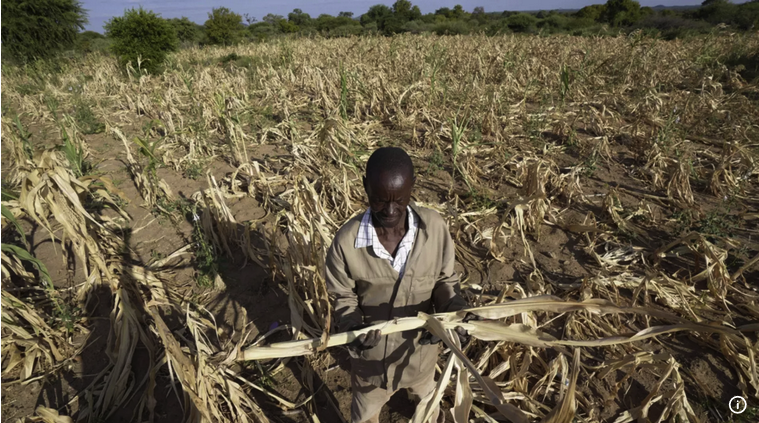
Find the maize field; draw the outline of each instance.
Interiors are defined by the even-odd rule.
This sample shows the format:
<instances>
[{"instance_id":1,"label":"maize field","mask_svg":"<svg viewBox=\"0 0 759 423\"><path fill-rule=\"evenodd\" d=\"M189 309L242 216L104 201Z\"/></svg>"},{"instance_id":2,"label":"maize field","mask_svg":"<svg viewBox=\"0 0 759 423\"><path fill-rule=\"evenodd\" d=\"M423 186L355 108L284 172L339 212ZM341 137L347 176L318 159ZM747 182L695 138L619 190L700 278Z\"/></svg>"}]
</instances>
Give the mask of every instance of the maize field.
<instances>
[{"instance_id":1,"label":"maize field","mask_svg":"<svg viewBox=\"0 0 759 423\"><path fill-rule=\"evenodd\" d=\"M287 39L229 47L185 49L170 56L162 75L146 75L138 62L121 69L113 57L94 54L64 63L56 74L30 68L2 69L2 421L13 422L348 422L351 393L347 351L340 347L357 333L332 334L331 306L323 275L325 254L338 227L368 207L360 178L372 150L389 145L404 147L414 161L417 175L414 201L442 213L456 243L463 294L475 313L490 320L461 323L462 314L422 315L381 325L383 331L428 329L443 338L434 395L449 422L752 422L759 417L759 166L759 79L748 77L750 65L733 65L736 56L758 61L758 33L723 33L668 42L634 34L619 37L402 35L393 37ZM406 398L393 399L381 416L382 422L423 422L431 410L417 410ZM450 328L464 325L475 337L462 349ZM736 395L749 401L744 414L732 414L727 402Z\"/></svg>"}]
</instances>

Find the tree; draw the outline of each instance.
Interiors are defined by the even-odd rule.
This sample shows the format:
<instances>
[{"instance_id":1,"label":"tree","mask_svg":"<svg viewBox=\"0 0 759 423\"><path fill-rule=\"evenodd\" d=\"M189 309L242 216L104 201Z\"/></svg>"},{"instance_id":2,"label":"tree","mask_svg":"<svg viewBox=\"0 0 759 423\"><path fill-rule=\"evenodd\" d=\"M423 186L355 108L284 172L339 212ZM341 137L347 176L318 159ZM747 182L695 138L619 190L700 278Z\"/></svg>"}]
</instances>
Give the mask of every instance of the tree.
<instances>
[{"instance_id":1,"label":"tree","mask_svg":"<svg viewBox=\"0 0 759 423\"><path fill-rule=\"evenodd\" d=\"M759 28L759 0L753 0L751 1L737 6L738 12L736 15L735 22L741 29L746 30Z\"/></svg>"},{"instance_id":2,"label":"tree","mask_svg":"<svg viewBox=\"0 0 759 423\"><path fill-rule=\"evenodd\" d=\"M34 1L14 0L3 0L0 4L2 19L0 27L0 35L3 55L19 62L27 62L42 58L50 57L62 50L73 46L77 38L78 31L83 29L87 21L87 14L80 1L76 0L38 0Z\"/></svg>"},{"instance_id":3,"label":"tree","mask_svg":"<svg viewBox=\"0 0 759 423\"><path fill-rule=\"evenodd\" d=\"M274 25L280 20L284 19L285 18L281 15L277 15L270 13L263 17L263 22L265 22L269 24Z\"/></svg>"},{"instance_id":4,"label":"tree","mask_svg":"<svg viewBox=\"0 0 759 423\"><path fill-rule=\"evenodd\" d=\"M593 5L587 6L579 10L575 15L576 17L584 19L589 19L595 21L600 21L606 10L606 6L602 4L597 4Z\"/></svg>"},{"instance_id":5,"label":"tree","mask_svg":"<svg viewBox=\"0 0 759 423\"><path fill-rule=\"evenodd\" d=\"M247 13L246 12L243 16L244 19L247 25L250 26L257 21L257 18L253 16L251 16Z\"/></svg>"},{"instance_id":6,"label":"tree","mask_svg":"<svg viewBox=\"0 0 759 423\"><path fill-rule=\"evenodd\" d=\"M303 12L301 9L297 8L292 12L288 14L288 21L300 27L304 27L310 25L312 20L309 14Z\"/></svg>"},{"instance_id":7,"label":"tree","mask_svg":"<svg viewBox=\"0 0 759 423\"><path fill-rule=\"evenodd\" d=\"M419 6L413 6L411 10L410 17L409 15L410 20L415 20L419 19L423 16L419 7Z\"/></svg>"},{"instance_id":8,"label":"tree","mask_svg":"<svg viewBox=\"0 0 759 423\"><path fill-rule=\"evenodd\" d=\"M275 34L279 28L275 28L274 25L261 21L263 22L252 23L247 29L252 37L258 40L264 40Z\"/></svg>"},{"instance_id":9,"label":"tree","mask_svg":"<svg viewBox=\"0 0 759 423\"><path fill-rule=\"evenodd\" d=\"M379 28L384 34L389 35L397 34L405 32L404 27L407 22L398 17L393 15L383 20L381 27L379 26Z\"/></svg>"},{"instance_id":10,"label":"tree","mask_svg":"<svg viewBox=\"0 0 759 423\"><path fill-rule=\"evenodd\" d=\"M392 11L392 16L384 20L383 25L382 24L384 33L389 35L399 33L406 32L405 28L407 23L414 20L420 19L422 15L418 6L413 6L409 0L398 0L393 4Z\"/></svg>"},{"instance_id":11,"label":"tree","mask_svg":"<svg viewBox=\"0 0 759 423\"><path fill-rule=\"evenodd\" d=\"M605 6L604 12L602 16L603 20L615 26L623 26L630 25L640 20L641 16L640 4L636 1L630 0L608 0Z\"/></svg>"},{"instance_id":12,"label":"tree","mask_svg":"<svg viewBox=\"0 0 759 423\"><path fill-rule=\"evenodd\" d=\"M290 21L283 19L282 19L277 22L277 24L280 32L285 33L295 33L299 31L299 26Z\"/></svg>"},{"instance_id":13,"label":"tree","mask_svg":"<svg viewBox=\"0 0 759 423\"><path fill-rule=\"evenodd\" d=\"M477 22L477 23L481 25L486 23L488 19L488 17L485 13L484 7L478 6L480 7L475 7L473 11L472 16Z\"/></svg>"},{"instance_id":14,"label":"tree","mask_svg":"<svg viewBox=\"0 0 759 423\"><path fill-rule=\"evenodd\" d=\"M360 19L361 25L366 26L373 22L377 22L377 27L379 30L383 30L384 21L392 15L392 10L386 5L379 4L373 6L368 10L366 14L362 15Z\"/></svg>"},{"instance_id":15,"label":"tree","mask_svg":"<svg viewBox=\"0 0 759 423\"><path fill-rule=\"evenodd\" d=\"M399 16L410 14L412 6L411 2L407 0L398 0L392 5L392 10L394 15Z\"/></svg>"},{"instance_id":16,"label":"tree","mask_svg":"<svg viewBox=\"0 0 759 423\"><path fill-rule=\"evenodd\" d=\"M353 12L347 11L341 11L340 13L339 11L338 17L343 17L352 18L354 14Z\"/></svg>"},{"instance_id":17,"label":"tree","mask_svg":"<svg viewBox=\"0 0 759 423\"><path fill-rule=\"evenodd\" d=\"M443 16L447 18L450 18L452 13L450 8L446 7L441 7L443 8L438 9L435 11L435 15L438 15Z\"/></svg>"},{"instance_id":18,"label":"tree","mask_svg":"<svg viewBox=\"0 0 759 423\"><path fill-rule=\"evenodd\" d=\"M182 42L191 42L196 40L198 36L198 30L197 25L186 17L180 18L174 18L169 20L176 32L178 40Z\"/></svg>"},{"instance_id":19,"label":"tree","mask_svg":"<svg viewBox=\"0 0 759 423\"><path fill-rule=\"evenodd\" d=\"M338 26L335 20L336 18L328 14L320 14L314 22L315 28L319 31L328 31Z\"/></svg>"},{"instance_id":20,"label":"tree","mask_svg":"<svg viewBox=\"0 0 759 423\"><path fill-rule=\"evenodd\" d=\"M87 53L92 52L98 50L102 50L102 48L97 48L102 46L107 43L105 36L99 33L92 31L85 31L77 34L77 40L75 44L75 48L80 51Z\"/></svg>"},{"instance_id":21,"label":"tree","mask_svg":"<svg viewBox=\"0 0 759 423\"><path fill-rule=\"evenodd\" d=\"M138 59L142 61L139 67L153 74L160 70L168 53L176 50L178 46L176 31L170 23L153 12L140 8L126 10L122 17L114 17L105 24L106 35L114 40L110 50L119 58L120 64L124 66L131 61L133 67L137 68Z\"/></svg>"},{"instance_id":22,"label":"tree","mask_svg":"<svg viewBox=\"0 0 759 423\"><path fill-rule=\"evenodd\" d=\"M740 15L737 6L725 0L714 0L710 1L705 1L697 12L697 17L706 21L712 24L728 23L733 23L737 15Z\"/></svg>"},{"instance_id":23,"label":"tree","mask_svg":"<svg viewBox=\"0 0 759 423\"><path fill-rule=\"evenodd\" d=\"M213 8L211 13L208 13L208 19L204 24L206 35L211 44L232 45L240 41L244 28L242 24L242 16L231 11L225 7Z\"/></svg>"},{"instance_id":24,"label":"tree","mask_svg":"<svg viewBox=\"0 0 759 423\"><path fill-rule=\"evenodd\" d=\"M458 5L455 5L453 10L451 14L453 19L461 19L465 17L466 13L463 8L460 4L456 4Z\"/></svg>"}]
</instances>

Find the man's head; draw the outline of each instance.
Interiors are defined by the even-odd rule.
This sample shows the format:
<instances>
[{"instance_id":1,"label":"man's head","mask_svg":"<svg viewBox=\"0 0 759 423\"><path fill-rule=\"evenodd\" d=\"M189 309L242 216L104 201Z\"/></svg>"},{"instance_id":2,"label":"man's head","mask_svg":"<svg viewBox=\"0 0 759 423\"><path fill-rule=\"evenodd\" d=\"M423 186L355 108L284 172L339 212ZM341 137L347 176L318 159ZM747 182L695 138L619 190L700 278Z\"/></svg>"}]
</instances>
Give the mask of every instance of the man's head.
<instances>
[{"instance_id":1,"label":"man's head","mask_svg":"<svg viewBox=\"0 0 759 423\"><path fill-rule=\"evenodd\" d=\"M411 192L415 181L414 168L410 158L403 149L395 147L383 147L375 151L369 158L366 168L366 175L363 179L364 188L367 194L372 214L376 223L383 227L389 228L404 224L407 207L411 199Z\"/></svg>"}]
</instances>

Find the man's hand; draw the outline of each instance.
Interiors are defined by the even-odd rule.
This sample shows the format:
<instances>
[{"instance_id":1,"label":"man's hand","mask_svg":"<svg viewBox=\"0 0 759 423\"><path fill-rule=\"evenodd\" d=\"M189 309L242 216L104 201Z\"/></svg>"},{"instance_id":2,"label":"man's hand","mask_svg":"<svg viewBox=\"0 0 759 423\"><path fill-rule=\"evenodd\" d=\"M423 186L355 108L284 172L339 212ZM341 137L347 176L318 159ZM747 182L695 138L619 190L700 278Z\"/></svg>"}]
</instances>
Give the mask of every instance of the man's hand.
<instances>
[{"instance_id":1,"label":"man's hand","mask_svg":"<svg viewBox=\"0 0 759 423\"><path fill-rule=\"evenodd\" d=\"M371 330L365 334L360 335L350 343L346 345L352 355L355 359L359 356L361 351L367 350L373 348L379 344L381 337L381 332L378 328L374 330ZM352 329L353 330L361 329L360 327Z\"/></svg>"},{"instance_id":2,"label":"man's hand","mask_svg":"<svg viewBox=\"0 0 759 423\"><path fill-rule=\"evenodd\" d=\"M459 326L454 329L454 332L458 335L461 347L465 347L470 341L471 337L468 332L464 328ZM442 340L430 332L426 330L418 342L422 345L437 344ZM472 313L468 313L461 322L466 323L476 320L484 320L479 316Z\"/></svg>"}]
</instances>

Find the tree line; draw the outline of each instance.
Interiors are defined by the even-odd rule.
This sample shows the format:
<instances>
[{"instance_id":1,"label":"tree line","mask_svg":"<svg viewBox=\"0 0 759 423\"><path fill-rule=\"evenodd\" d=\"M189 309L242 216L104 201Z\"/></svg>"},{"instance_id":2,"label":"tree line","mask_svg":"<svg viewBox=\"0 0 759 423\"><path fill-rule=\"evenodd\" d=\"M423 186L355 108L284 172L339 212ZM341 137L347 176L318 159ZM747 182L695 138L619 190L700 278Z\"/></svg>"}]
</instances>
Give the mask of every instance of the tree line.
<instances>
[{"instance_id":1,"label":"tree line","mask_svg":"<svg viewBox=\"0 0 759 423\"><path fill-rule=\"evenodd\" d=\"M288 35L303 36L344 37L363 35L391 35L405 33L434 33L440 35L455 35L477 33L492 35L515 33L547 34L566 33L577 35L615 34L638 29L669 39L708 32L716 25L724 24L740 30L756 30L759 26L759 0L736 5L727 0L705 0L700 7L684 10L643 8L634 0L609 0L604 4L591 5L574 12L542 11L535 13L505 11L501 12L486 12L483 7L475 7L470 13L457 4L454 8L443 7L426 14L408 0L397 0L392 6L374 5L364 14L355 17L352 12L341 12L336 16L325 14L314 17L296 8L286 16L267 14L260 21L248 14L238 14L225 7L213 8L202 26L185 17L166 19L151 11L140 8L126 10L123 16L111 18L105 25L105 34L82 30L87 22L86 13L79 0L40 0L33 2L18 0L3 0L2 5L2 55L20 63L48 57L68 48L82 52L107 51L134 63L138 55L151 67L162 60L166 53L188 45L230 45Z\"/></svg>"}]
</instances>

